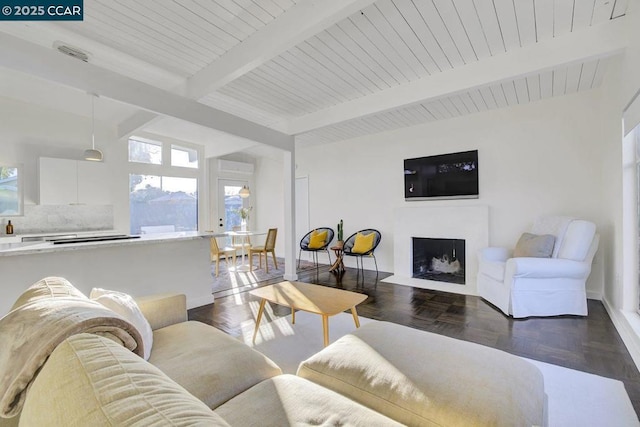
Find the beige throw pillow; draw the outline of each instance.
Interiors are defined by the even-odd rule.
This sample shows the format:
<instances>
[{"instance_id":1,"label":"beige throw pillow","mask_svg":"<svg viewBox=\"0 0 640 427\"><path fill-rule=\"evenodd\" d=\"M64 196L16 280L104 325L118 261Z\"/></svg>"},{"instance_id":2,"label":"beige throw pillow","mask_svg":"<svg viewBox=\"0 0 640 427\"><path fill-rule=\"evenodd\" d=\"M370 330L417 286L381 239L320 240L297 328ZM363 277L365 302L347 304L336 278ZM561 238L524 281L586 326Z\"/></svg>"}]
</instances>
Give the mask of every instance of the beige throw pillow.
<instances>
[{"instance_id":1,"label":"beige throw pillow","mask_svg":"<svg viewBox=\"0 0 640 427\"><path fill-rule=\"evenodd\" d=\"M548 258L552 256L555 241L555 237L552 235L537 235L529 233L523 233L515 246L513 257L525 257Z\"/></svg>"},{"instance_id":2,"label":"beige throw pillow","mask_svg":"<svg viewBox=\"0 0 640 427\"><path fill-rule=\"evenodd\" d=\"M144 357L145 361L149 359L153 343L153 333L149 323L142 313L134 299L129 294L98 288L93 288L90 294L90 299L100 303L104 306L120 315L137 329L141 336L143 343Z\"/></svg>"}]
</instances>

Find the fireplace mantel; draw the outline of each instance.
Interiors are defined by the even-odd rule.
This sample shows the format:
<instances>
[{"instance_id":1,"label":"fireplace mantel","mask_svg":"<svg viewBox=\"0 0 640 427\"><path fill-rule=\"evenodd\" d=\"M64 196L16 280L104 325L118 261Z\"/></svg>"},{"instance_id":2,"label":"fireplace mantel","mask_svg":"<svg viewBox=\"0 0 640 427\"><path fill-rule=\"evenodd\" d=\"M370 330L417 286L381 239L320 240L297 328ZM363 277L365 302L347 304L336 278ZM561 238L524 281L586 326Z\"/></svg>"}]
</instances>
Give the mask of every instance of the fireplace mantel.
<instances>
[{"instance_id":1,"label":"fireplace mantel","mask_svg":"<svg viewBox=\"0 0 640 427\"><path fill-rule=\"evenodd\" d=\"M395 209L394 214L394 275L382 281L416 287L472 295L477 295L476 278L478 268L477 253L479 249L489 246L489 211L488 206L482 205L468 206L407 207ZM466 274L465 279L466 285L452 284L428 280L412 278L412 237L464 239L466 243Z\"/></svg>"}]
</instances>

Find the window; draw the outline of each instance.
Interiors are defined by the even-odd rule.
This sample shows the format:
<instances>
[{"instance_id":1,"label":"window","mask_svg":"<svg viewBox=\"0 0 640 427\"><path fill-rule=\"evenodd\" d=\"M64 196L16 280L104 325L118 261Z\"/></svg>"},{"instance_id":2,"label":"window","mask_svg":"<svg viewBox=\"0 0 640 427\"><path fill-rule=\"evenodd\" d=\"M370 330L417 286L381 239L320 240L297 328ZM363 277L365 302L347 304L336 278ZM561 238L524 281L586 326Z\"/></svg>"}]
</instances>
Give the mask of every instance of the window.
<instances>
[{"instance_id":1,"label":"window","mask_svg":"<svg viewBox=\"0 0 640 427\"><path fill-rule=\"evenodd\" d=\"M131 138L129 142L129 155L130 167L129 180L130 202L130 233L135 234L143 234L198 230L198 196L199 178L198 161L199 153L198 149L179 146L160 142Z\"/></svg>"},{"instance_id":2,"label":"window","mask_svg":"<svg viewBox=\"0 0 640 427\"><path fill-rule=\"evenodd\" d=\"M15 216L22 215L23 211L23 196L21 183L22 179L22 175L18 166L12 165L0 165L0 216Z\"/></svg>"},{"instance_id":3,"label":"window","mask_svg":"<svg viewBox=\"0 0 640 427\"><path fill-rule=\"evenodd\" d=\"M131 233L136 234L146 234L156 232L191 231L197 231L197 209L198 205L197 190L197 179L147 175L130 174L130 195Z\"/></svg>"},{"instance_id":4,"label":"window","mask_svg":"<svg viewBox=\"0 0 640 427\"><path fill-rule=\"evenodd\" d=\"M198 168L198 154L196 150L182 147L174 145L172 145L171 152L171 166L194 168Z\"/></svg>"},{"instance_id":5,"label":"window","mask_svg":"<svg viewBox=\"0 0 640 427\"><path fill-rule=\"evenodd\" d=\"M154 142L131 138L129 141L129 161L143 163L161 165L162 163L162 144Z\"/></svg>"}]
</instances>

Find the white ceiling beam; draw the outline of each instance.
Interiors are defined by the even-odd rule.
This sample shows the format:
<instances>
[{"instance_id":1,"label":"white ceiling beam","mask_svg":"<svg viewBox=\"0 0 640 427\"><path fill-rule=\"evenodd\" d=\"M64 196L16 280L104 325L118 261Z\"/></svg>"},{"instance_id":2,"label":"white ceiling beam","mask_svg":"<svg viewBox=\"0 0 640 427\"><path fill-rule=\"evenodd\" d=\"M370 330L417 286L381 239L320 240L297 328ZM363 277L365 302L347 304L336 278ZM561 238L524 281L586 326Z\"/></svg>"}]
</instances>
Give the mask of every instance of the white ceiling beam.
<instances>
[{"instance_id":1,"label":"white ceiling beam","mask_svg":"<svg viewBox=\"0 0 640 427\"><path fill-rule=\"evenodd\" d=\"M269 113L265 112L234 98L216 92L214 95L201 99L201 103L216 109L226 109L216 105L216 101L220 101L223 106L229 106L228 112L239 117L284 133L286 133L285 124L283 124L281 118ZM145 128L144 130L153 125L161 116L144 110L139 110L123 121L117 127L117 135L119 139L126 139ZM251 112L248 116L234 111L236 108L243 112Z\"/></svg>"},{"instance_id":2,"label":"white ceiling beam","mask_svg":"<svg viewBox=\"0 0 640 427\"><path fill-rule=\"evenodd\" d=\"M533 45L488 58L467 65L388 89L291 120L286 127L289 134L298 134L358 118L438 99L465 92L482 86L523 77L559 66L582 62L597 58L602 58L620 53L627 46L628 40L626 33L626 18L622 17L602 24L537 43Z\"/></svg>"},{"instance_id":3,"label":"white ceiling beam","mask_svg":"<svg viewBox=\"0 0 640 427\"><path fill-rule=\"evenodd\" d=\"M254 69L305 40L375 2L375 0L303 0L293 6L267 25L230 50L179 86L175 92L192 99L199 99ZM138 112L118 126L127 132L118 134L119 138L127 137L146 125L145 118L149 121L153 118L142 112ZM138 128L131 128L132 123L138 123Z\"/></svg>"},{"instance_id":4,"label":"white ceiling beam","mask_svg":"<svg viewBox=\"0 0 640 427\"><path fill-rule=\"evenodd\" d=\"M230 113L246 119L282 132L286 133L286 130L282 124L282 118L272 113L267 112L261 109L257 109L253 104L249 104L230 96L216 92L200 99L201 103Z\"/></svg>"},{"instance_id":5,"label":"white ceiling beam","mask_svg":"<svg viewBox=\"0 0 640 427\"><path fill-rule=\"evenodd\" d=\"M304 0L294 5L273 21L224 54L218 59L190 78L186 84L186 96L195 99L199 98L221 87L256 68L287 50L375 2L375 0Z\"/></svg>"},{"instance_id":6,"label":"white ceiling beam","mask_svg":"<svg viewBox=\"0 0 640 427\"><path fill-rule=\"evenodd\" d=\"M120 139L126 139L143 127L151 124L160 118L158 114L145 110L139 110L129 117L117 125L117 137Z\"/></svg>"},{"instance_id":7,"label":"white ceiling beam","mask_svg":"<svg viewBox=\"0 0 640 427\"><path fill-rule=\"evenodd\" d=\"M126 119L121 122L117 125L117 137L120 139L126 139L128 138L137 132L161 118L161 116L152 112L143 110L139 110Z\"/></svg>"},{"instance_id":8,"label":"white ceiling beam","mask_svg":"<svg viewBox=\"0 0 640 427\"><path fill-rule=\"evenodd\" d=\"M177 73L172 72L111 47L73 31L69 27L49 21L17 21L9 25L1 25L1 32L5 33L48 48L52 48L54 41L60 41L64 44L68 44L80 48L89 54L89 61L95 65L151 84L164 89L170 89L182 84L186 77Z\"/></svg>"},{"instance_id":9,"label":"white ceiling beam","mask_svg":"<svg viewBox=\"0 0 640 427\"><path fill-rule=\"evenodd\" d=\"M87 92L96 94L159 114L176 118L289 151L293 149L294 141L293 137L285 134L240 118L189 99L82 61L63 55L52 49L45 48L6 34L0 34L0 66L19 71L81 90Z\"/></svg>"}]
</instances>

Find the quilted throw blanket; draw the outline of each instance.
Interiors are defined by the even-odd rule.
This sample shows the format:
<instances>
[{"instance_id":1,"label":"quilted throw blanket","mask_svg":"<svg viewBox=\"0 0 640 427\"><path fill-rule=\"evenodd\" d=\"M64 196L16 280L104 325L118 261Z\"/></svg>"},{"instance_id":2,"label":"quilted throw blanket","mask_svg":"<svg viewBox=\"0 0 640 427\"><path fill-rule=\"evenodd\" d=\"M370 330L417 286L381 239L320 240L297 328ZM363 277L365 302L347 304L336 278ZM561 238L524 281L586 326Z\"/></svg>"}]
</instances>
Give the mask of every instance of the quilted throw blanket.
<instances>
[{"instance_id":1,"label":"quilted throw blanket","mask_svg":"<svg viewBox=\"0 0 640 427\"><path fill-rule=\"evenodd\" d=\"M11 418L19 413L25 400L28 387L35 378L40 368L58 345L71 335L82 333L94 333L110 337L141 356L143 348L141 337L136 328L114 312L87 298L68 297L36 299L14 309L0 320L0 417Z\"/></svg>"}]
</instances>

